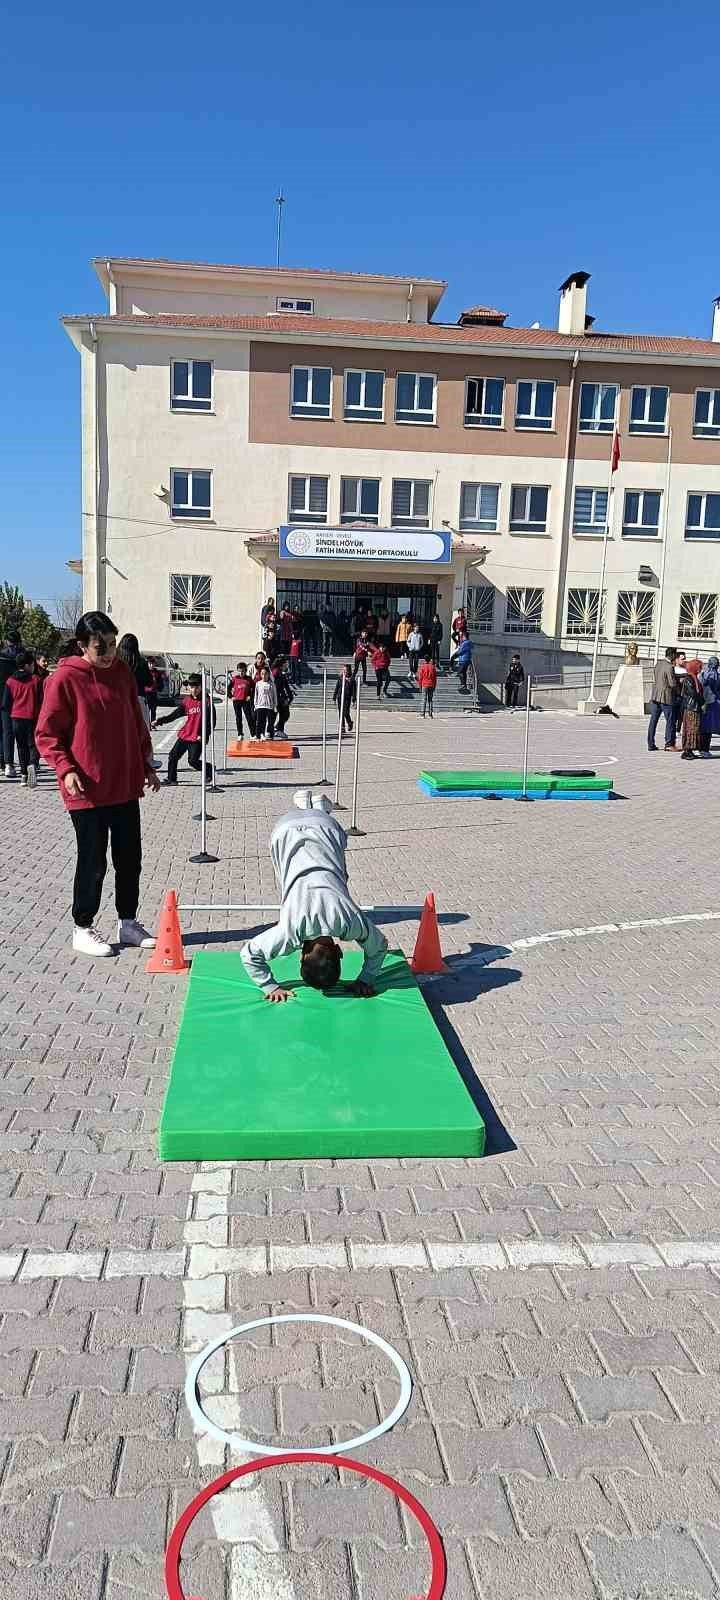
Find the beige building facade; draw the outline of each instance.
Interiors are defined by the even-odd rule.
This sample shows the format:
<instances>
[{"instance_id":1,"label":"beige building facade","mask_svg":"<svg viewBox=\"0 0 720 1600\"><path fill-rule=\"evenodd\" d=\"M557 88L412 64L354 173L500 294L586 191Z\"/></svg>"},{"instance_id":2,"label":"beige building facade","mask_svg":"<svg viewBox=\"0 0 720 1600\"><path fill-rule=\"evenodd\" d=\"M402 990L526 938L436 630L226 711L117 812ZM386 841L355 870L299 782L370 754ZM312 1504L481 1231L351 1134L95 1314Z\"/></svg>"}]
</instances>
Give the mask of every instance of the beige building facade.
<instances>
[{"instance_id":1,"label":"beige building facade","mask_svg":"<svg viewBox=\"0 0 720 1600\"><path fill-rule=\"evenodd\" d=\"M605 652L618 653L635 637L644 655L677 640L709 652L720 630L720 314L709 340L596 333L587 314L587 273L576 273L562 286L557 329L507 327L504 313L476 306L451 326L436 319L445 284L436 280L134 260L96 261L109 313L62 319L81 357L83 578L85 606L108 610L121 628L138 633L143 648L186 658L236 659L257 648L259 607L270 594L308 608L351 612L357 604L412 610L426 620L437 608L448 632L452 610L465 602L474 636L499 662L518 646L537 672L550 670L571 652L589 653L595 631L603 539L609 507L609 532L601 624ZM609 471L614 429L620 434L620 464Z\"/></svg>"}]
</instances>

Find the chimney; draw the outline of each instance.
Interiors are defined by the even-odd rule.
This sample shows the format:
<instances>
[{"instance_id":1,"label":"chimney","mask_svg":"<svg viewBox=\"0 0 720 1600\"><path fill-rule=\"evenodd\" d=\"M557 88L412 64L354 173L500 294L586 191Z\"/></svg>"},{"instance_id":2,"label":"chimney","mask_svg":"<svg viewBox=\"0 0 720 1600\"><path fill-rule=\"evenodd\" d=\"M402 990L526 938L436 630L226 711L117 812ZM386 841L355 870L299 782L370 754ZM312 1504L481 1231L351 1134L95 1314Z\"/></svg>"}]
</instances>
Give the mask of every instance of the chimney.
<instances>
[{"instance_id":1,"label":"chimney","mask_svg":"<svg viewBox=\"0 0 720 1600\"><path fill-rule=\"evenodd\" d=\"M712 341L720 343L720 297L714 299L713 308Z\"/></svg>"},{"instance_id":2,"label":"chimney","mask_svg":"<svg viewBox=\"0 0 720 1600\"><path fill-rule=\"evenodd\" d=\"M475 325L496 326L503 326L506 320L507 314L495 308L478 305L462 311L458 319L458 326L462 327Z\"/></svg>"},{"instance_id":3,"label":"chimney","mask_svg":"<svg viewBox=\"0 0 720 1600\"><path fill-rule=\"evenodd\" d=\"M564 334L581 335L586 331L587 284L590 276L588 272L579 271L571 274L560 287L560 297L558 331Z\"/></svg>"}]
</instances>

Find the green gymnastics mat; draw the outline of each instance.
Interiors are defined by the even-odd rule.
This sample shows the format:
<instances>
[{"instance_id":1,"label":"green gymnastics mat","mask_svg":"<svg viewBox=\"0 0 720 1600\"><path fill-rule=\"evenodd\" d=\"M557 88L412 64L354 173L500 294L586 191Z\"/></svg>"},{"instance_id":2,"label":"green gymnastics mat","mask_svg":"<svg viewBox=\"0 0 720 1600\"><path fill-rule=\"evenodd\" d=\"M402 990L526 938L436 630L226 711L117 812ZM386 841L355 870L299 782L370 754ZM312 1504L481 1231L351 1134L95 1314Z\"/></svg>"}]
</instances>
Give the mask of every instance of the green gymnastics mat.
<instances>
[{"instance_id":1,"label":"green gymnastics mat","mask_svg":"<svg viewBox=\"0 0 720 1600\"><path fill-rule=\"evenodd\" d=\"M238 952L200 951L194 956L160 1124L159 1153L163 1160L290 1159L377 1156L482 1156L485 1142L485 1126L438 1031L403 954L387 953L374 998L357 998L339 987L326 995L300 983L298 951L273 963L274 976L295 995L286 1003L271 1005L246 974ZM363 959L358 949L343 952L343 980L358 977Z\"/></svg>"},{"instance_id":2,"label":"green gymnastics mat","mask_svg":"<svg viewBox=\"0 0 720 1600\"><path fill-rule=\"evenodd\" d=\"M471 790L522 790L522 773L517 771L490 771L482 770L460 771L421 771L420 781L436 794L462 793ZM602 793L613 789L613 780L608 778L568 776L556 776L550 773L532 772L528 774L527 786L528 792L578 792Z\"/></svg>"}]
</instances>

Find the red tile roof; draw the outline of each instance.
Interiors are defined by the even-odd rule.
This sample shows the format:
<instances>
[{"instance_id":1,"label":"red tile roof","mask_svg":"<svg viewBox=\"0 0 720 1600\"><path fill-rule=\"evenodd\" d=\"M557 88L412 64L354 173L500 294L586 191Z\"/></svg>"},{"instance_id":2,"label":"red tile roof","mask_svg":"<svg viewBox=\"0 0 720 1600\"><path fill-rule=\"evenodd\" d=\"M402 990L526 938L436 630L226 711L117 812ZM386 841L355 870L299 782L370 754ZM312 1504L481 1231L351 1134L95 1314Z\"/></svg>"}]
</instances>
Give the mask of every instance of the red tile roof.
<instances>
[{"instance_id":1,"label":"red tile roof","mask_svg":"<svg viewBox=\"0 0 720 1600\"><path fill-rule=\"evenodd\" d=\"M264 316L221 316L162 313L147 315L100 316L89 313L62 318L66 327L90 322L112 328L193 328L254 334L301 334L305 343L312 345L314 334L341 344L346 339L359 339L377 344L386 341L421 345L456 346L460 349L471 347L545 349L568 355L578 348L584 352L608 355L612 353L700 358L720 361L720 343L696 338L646 334L628 334L592 332L581 335L566 335L550 329L518 328L477 324L463 327L436 323L394 323L379 321L320 318L299 314L275 314Z\"/></svg>"}]
</instances>

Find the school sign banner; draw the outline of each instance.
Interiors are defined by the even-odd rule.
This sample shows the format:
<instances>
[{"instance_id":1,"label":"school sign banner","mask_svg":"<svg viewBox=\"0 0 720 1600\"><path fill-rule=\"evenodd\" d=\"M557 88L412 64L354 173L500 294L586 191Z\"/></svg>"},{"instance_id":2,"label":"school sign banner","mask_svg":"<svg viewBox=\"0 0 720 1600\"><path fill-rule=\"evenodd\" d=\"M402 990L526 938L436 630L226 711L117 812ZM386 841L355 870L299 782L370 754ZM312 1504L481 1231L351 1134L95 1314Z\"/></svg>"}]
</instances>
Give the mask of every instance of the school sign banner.
<instances>
[{"instance_id":1,"label":"school sign banner","mask_svg":"<svg viewBox=\"0 0 720 1600\"><path fill-rule=\"evenodd\" d=\"M346 561L350 560L450 564L452 551L452 536L448 531L364 528L286 525L279 528L279 555L281 559Z\"/></svg>"}]
</instances>

